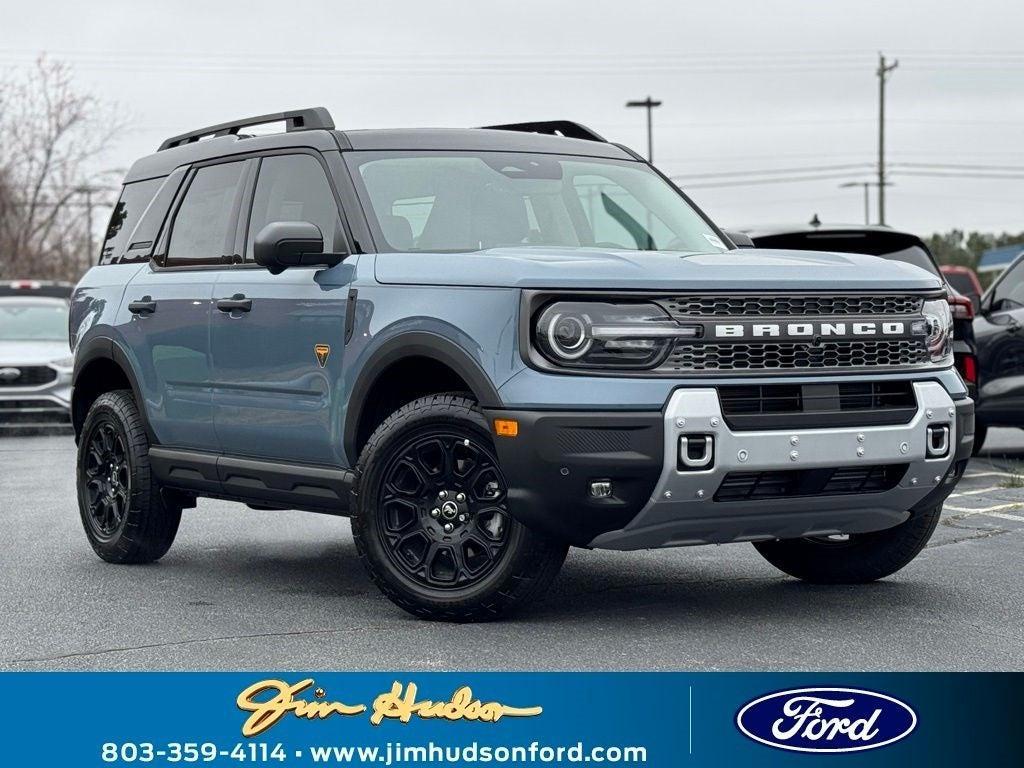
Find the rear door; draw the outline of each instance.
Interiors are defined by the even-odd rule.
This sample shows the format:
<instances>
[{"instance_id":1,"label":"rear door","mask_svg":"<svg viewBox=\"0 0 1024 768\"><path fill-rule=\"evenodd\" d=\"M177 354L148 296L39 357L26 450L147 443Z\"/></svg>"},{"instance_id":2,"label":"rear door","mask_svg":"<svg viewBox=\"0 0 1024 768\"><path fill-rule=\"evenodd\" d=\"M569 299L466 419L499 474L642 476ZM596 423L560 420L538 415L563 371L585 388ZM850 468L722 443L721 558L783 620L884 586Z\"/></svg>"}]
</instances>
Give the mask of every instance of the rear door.
<instances>
[{"instance_id":1,"label":"rear door","mask_svg":"<svg viewBox=\"0 0 1024 768\"><path fill-rule=\"evenodd\" d=\"M291 268L275 276L253 262L253 243L260 229L272 221L306 221L317 225L323 235L325 251L348 251L337 199L321 156L310 151L268 155L259 160L248 218L238 228L246 263L241 268L220 274L215 287L211 326L214 420L224 454L281 460L292 463L339 465L342 459L340 430L342 398L340 394L348 289L355 267L351 259L329 270L319 267Z\"/></svg>"},{"instance_id":2,"label":"rear door","mask_svg":"<svg viewBox=\"0 0 1024 768\"><path fill-rule=\"evenodd\" d=\"M1013 264L993 287L988 297L983 315L977 318L974 325L976 347L980 371L980 382L978 414L982 423L995 425L1024 426L1024 258Z\"/></svg>"},{"instance_id":3,"label":"rear door","mask_svg":"<svg viewBox=\"0 0 1024 768\"><path fill-rule=\"evenodd\" d=\"M140 270L127 287L119 319L123 336L130 349L151 426L161 445L215 451L218 447L213 420L209 334L213 287L219 272L229 268L234 260L233 247L248 160L209 164L193 169L183 185L150 265Z\"/></svg>"}]
</instances>

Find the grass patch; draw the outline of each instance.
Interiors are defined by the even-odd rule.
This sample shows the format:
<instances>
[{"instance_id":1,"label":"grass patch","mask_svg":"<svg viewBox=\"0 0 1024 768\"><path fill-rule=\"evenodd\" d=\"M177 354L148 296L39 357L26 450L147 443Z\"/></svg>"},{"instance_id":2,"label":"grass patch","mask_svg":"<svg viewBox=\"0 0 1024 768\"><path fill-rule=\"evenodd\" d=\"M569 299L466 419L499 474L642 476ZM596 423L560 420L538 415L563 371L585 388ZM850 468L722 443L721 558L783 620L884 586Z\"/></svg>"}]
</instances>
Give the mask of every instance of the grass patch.
<instances>
[{"instance_id":1,"label":"grass patch","mask_svg":"<svg viewBox=\"0 0 1024 768\"><path fill-rule=\"evenodd\" d=\"M1001 488L1008 489L1015 489L1024 488L1024 475L1019 471L1015 470L1011 472L1010 476L1004 479L1000 486Z\"/></svg>"}]
</instances>

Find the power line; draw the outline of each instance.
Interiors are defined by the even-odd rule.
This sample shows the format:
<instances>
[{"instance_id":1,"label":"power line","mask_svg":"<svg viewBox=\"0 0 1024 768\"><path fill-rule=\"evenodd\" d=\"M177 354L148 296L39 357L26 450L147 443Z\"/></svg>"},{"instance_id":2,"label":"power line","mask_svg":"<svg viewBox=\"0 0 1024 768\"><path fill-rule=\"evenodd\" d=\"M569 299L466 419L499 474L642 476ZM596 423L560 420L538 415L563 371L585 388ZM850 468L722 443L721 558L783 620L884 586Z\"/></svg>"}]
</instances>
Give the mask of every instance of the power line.
<instances>
[{"instance_id":1,"label":"power line","mask_svg":"<svg viewBox=\"0 0 1024 768\"><path fill-rule=\"evenodd\" d=\"M918 170L901 170L892 172L901 176L926 176L937 177L960 178L987 179L1024 180L1024 174L1004 174L973 172L953 172Z\"/></svg>"},{"instance_id":2,"label":"power line","mask_svg":"<svg viewBox=\"0 0 1024 768\"><path fill-rule=\"evenodd\" d=\"M693 179L731 177L743 177L797 173L803 173L864 168L870 168L872 164L868 162L858 163L795 167L754 170L747 169L743 170L686 174L685 177L679 176L674 176L671 178L688 178Z\"/></svg>"},{"instance_id":3,"label":"power line","mask_svg":"<svg viewBox=\"0 0 1024 768\"><path fill-rule=\"evenodd\" d=\"M913 162L901 161L891 165L909 168L923 168L960 170L1003 171L1015 171L1024 172L1024 166L1002 165L971 164L949 163L935 163Z\"/></svg>"},{"instance_id":4,"label":"power line","mask_svg":"<svg viewBox=\"0 0 1024 768\"><path fill-rule=\"evenodd\" d=\"M835 174L781 177L777 178L752 179L716 182L700 182L696 184L687 184L685 179L677 176L672 178L680 182L680 185L687 189L750 186L811 181L845 179L849 179L850 173L833 173Z\"/></svg>"}]
</instances>

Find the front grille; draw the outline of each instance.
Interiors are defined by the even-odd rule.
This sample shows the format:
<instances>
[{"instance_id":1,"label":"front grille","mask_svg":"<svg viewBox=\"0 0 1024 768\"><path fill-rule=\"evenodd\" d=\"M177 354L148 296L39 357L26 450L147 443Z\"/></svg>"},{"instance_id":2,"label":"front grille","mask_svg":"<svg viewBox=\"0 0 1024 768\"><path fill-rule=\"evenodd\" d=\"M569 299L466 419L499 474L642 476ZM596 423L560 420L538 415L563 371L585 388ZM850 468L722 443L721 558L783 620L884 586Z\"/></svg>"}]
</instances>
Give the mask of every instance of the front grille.
<instances>
[{"instance_id":1,"label":"front grille","mask_svg":"<svg viewBox=\"0 0 1024 768\"><path fill-rule=\"evenodd\" d=\"M52 368L45 366L12 366L21 373L14 378L0 377L0 387L26 387L39 386L54 381L57 377L57 372ZM1 368L6 366L0 365Z\"/></svg>"},{"instance_id":2,"label":"front grille","mask_svg":"<svg viewBox=\"0 0 1024 768\"><path fill-rule=\"evenodd\" d=\"M734 343L729 344L678 342L660 368L662 372L709 371L739 371L785 369L841 369L914 366L927 363L929 359L927 347L922 340L908 339L864 340L809 342Z\"/></svg>"},{"instance_id":3,"label":"front grille","mask_svg":"<svg viewBox=\"0 0 1024 768\"><path fill-rule=\"evenodd\" d=\"M814 296L784 295L764 296L677 296L660 299L658 303L674 318L707 317L727 317L816 316L863 315L906 315L918 313L923 307L923 297L901 295L883 296L843 295Z\"/></svg>"},{"instance_id":4,"label":"front grille","mask_svg":"<svg viewBox=\"0 0 1024 768\"><path fill-rule=\"evenodd\" d=\"M727 474L715 494L714 499L720 502L761 500L765 499L810 496L846 495L883 492L895 488L906 472L909 464L895 464L798 470L781 470L745 472L734 472Z\"/></svg>"},{"instance_id":5,"label":"front grille","mask_svg":"<svg viewBox=\"0 0 1024 768\"><path fill-rule=\"evenodd\" d=\"M62 425L70 423L70 414L68 410L48 400L25 399L27 400L0 400L0 427L6 427L48 425Z\"/></svg>"},{"instance_id":6,"label":"front grille","mask_svg":"<svg viewBox=\"0 0 1024 768\"><path fill-rule=\"evenodd\" d=\"M916 400L912 383L908 381L861 382L784 385L780 384L724 386L718 389L723 414L728 425L735 430L794 428L818 428L856 425L865 426L908 423L916 412Z\"/></svg>"}]
</instances>

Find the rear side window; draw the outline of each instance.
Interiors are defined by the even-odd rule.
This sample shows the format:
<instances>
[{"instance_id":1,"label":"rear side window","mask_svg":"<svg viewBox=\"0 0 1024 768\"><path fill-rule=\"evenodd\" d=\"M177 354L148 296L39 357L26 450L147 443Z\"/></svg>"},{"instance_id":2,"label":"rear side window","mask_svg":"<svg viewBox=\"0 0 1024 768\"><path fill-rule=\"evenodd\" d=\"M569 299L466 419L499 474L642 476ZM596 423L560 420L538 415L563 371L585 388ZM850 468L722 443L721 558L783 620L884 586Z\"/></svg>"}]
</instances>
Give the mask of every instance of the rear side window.
<instances>
[{"instance_id":1,"label":"rear side window","mask_svg":"<svg viewBox=\"0 0 1024 768\"><path fill-rule=\"evenodd\" d=\"M957 272L945 272L944 275L948 283L959 293L966 296L973 295L977 296L978 290L968 274Z\"/></svg>"},{"instance_id":2,"label":"rear side window","mask_svg":"<svg viewBox=\"0 0 1024 768\"><path fill-rule=\"evenodd\" d=\"M222 262L225 256L230 256L234 231L233 223L244 163L240 161L201 167L196 172L175 215L165 262L166 266L178 266Z\"/></svg>"},{"instance_id":3,"label":"rear side window","mask_svg":"<svg viewBox=\"0 0 1024 768\"><path fill-rule=\"evenodd\" d=\"M121 195L111 215L102 248L100 259L100 264L109 264L120 260L129 245L128 239L162 183L164 179L158 178L126 184L123 188Z\"/></svg>"},{"instance_id":4,"label":"rear side window","mask_svg":"<svg viewBox=\"0 0 1024 768\"><path fill-rule=\"evenodd\" d=\"M315 224L321 231L325 250L337 252L342 229L336 201L322 166L313 156L306 154L267 156L261 162L254 195L247 239L246 258L252 260L255 237L266 224L277 221L301 221Z\"/></svg>"}]
</instances>

